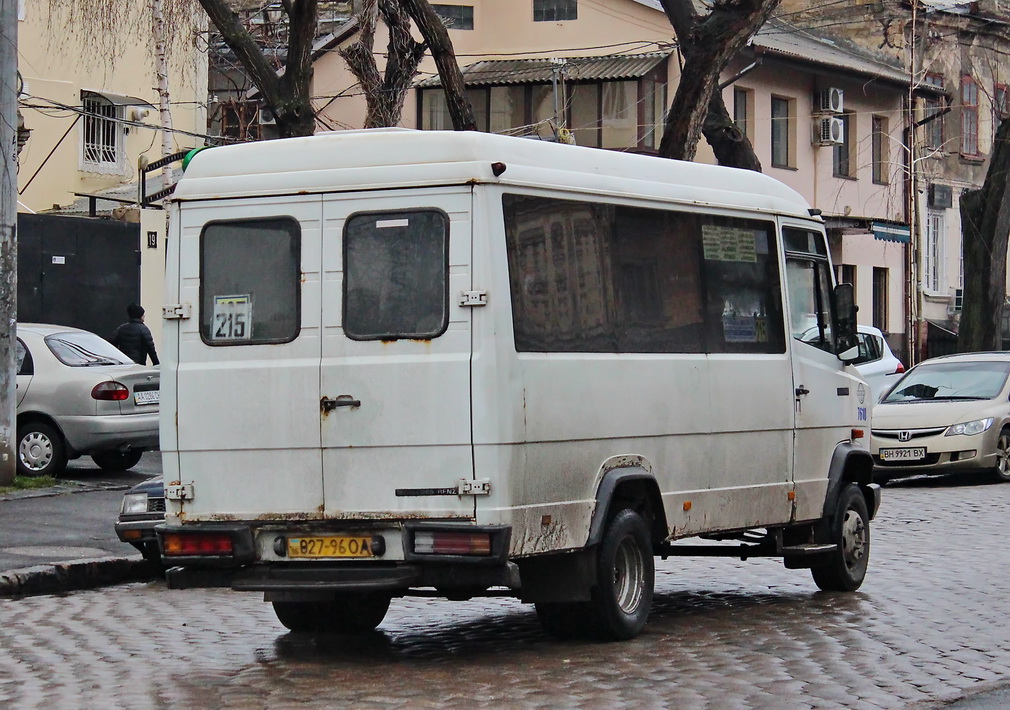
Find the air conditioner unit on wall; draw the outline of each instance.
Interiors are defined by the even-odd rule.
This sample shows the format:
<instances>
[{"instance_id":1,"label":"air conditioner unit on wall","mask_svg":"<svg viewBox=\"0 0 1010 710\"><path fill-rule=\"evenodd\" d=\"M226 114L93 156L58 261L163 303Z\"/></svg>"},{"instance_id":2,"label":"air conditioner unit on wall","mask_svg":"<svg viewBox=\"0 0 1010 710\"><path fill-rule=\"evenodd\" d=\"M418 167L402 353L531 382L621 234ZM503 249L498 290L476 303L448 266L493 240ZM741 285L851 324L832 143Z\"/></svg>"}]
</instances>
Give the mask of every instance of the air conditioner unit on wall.
<instances>
[{"instance_id":1,"label":"air conditioner unit on wall","mask_svg":"<svg viewBox=\"0 0 1010 710\"><path fill-rule=\"evenodd\" d=\"M258 123L261 125L274 125L276 122L274 117L270 110L265 108L260 108L258 112Z\"/></svg>"},{"instance_id":2,"label":"air conditioner unit on wall","mask_svg":"<svg viewBox=\"0 0 1010 710\"><path fill-rule=\"evenodd\" d=\"M837 114L843 112L843 90L835 87L829 87L821 90L818 94L816 104L816 110L820 113L833 113Z\"/></svg>"},{"instance_id":3,"label":"air conditioner unit on wall","mask_svg":"<svg viewBox=\"0 0 1010 710\"><path fill-rule=\"evenodd\" d=\"M814 119L813 143L816 145L826 146L839 145L843 144L845 140L844 131L845 127L842 119L835 117L822 117Z\"/></svg>"}]
</instances>

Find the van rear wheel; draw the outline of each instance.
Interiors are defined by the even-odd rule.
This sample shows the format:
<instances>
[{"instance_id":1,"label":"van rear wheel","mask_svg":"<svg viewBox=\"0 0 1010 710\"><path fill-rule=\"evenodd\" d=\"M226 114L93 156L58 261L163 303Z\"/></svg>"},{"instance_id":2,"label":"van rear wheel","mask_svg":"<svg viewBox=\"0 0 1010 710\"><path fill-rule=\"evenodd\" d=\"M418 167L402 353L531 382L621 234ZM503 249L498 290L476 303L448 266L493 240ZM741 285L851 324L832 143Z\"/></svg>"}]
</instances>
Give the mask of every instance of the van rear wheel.
<instances>
[{"instance_id":1,"label":"van rear wheel","mask_svg":"<svg viewBox=\"0 0 1010 710\"><path fill-rule=\"evenodd\" d=\"M654 558L648 527L642 517L634 510L622 509L609 523L597 553L597 585L594 589L590 605L592 629L598 637L609 640L626 640L638 635L646 623L652 604L655 576Z\"/></svg>"},{"instance_id":2,"label":"van rear wheel","mask_svg":"<svg viewBox=\"0 0 1010 710\"><path fill-rule=\"evenodd\" d=\"M364 633L372 630L380 624L386 615L391 599L391 594L358 592L340 593L331 601L287 602L273 601L273 607L278 620L288 629L295 632L314 632L348 634Z\"/></svg>"},{"instance_id":3,"label":"van rear wheel","mask_svg":"<svg viewBox=\"0 0 1010 710\"><path fill-rule=\"evenodd\" d=\"M831 532L829 542L837 544L837 549L827 554L824 562L811 568L813 578L818 587L825 591L854 591L860 587L864 579L869 561L870 541L869 516L865 499L857 484L848 484L841 492L837 501L835 514L829 523Z\"/></svg>"}]
</instances>

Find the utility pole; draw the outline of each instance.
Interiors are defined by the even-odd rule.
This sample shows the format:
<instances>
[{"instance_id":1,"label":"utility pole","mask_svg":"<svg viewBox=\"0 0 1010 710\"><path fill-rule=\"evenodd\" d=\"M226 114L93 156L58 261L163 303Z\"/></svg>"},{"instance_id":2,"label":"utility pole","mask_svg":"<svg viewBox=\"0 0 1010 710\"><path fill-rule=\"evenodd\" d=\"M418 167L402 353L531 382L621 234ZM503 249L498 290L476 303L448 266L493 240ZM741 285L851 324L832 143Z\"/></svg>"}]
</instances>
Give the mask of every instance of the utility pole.
<instances>
[{"instance_id":1,"label":"utility pole","mask_svg":"<svg viewBox=\"0 0 1010 710\"><path fill-rule=\"evenodd\" d=\"M0 485L12 485L15 476L16 446L16 371L15 366L17 270L17 184L16 180L17 120L17 58L18 0L0 0L0 98L0 158L2 162L0 178Z\"/></svg>"}]
</instances>

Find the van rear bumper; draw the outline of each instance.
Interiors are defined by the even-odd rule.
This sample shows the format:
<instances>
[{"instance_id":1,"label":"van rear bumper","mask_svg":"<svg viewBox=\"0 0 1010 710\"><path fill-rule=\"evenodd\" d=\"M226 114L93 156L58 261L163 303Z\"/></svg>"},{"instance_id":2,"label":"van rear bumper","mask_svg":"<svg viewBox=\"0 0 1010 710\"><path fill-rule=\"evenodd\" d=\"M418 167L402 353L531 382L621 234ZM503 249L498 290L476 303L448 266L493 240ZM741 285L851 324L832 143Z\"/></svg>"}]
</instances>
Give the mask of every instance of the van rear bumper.
<instances>
[{"instance_id":1,"label":"van rear bumper","mask_svg":"<svg viewBox=\"0 0 1010 710\"><path fill-rule=\"evenodd\" d=\"M259 564L239 569L218 569L175 567L166 571L167 586L171 589L181 589L211 587L224 587L239 591L261 591L266 593L301 592L321 592L326 593L384 591L399 595L407 594L411 588L433 587L447 591L456 590L478 591L494 587L505 587L515 590L520 588L518 569L514 563L506 562L498 566L480 566L460 564L426 564L406 563L387 566L363 565L354 567L313 565L304 567L278 564Z\"/></svg>"}]
</instances>

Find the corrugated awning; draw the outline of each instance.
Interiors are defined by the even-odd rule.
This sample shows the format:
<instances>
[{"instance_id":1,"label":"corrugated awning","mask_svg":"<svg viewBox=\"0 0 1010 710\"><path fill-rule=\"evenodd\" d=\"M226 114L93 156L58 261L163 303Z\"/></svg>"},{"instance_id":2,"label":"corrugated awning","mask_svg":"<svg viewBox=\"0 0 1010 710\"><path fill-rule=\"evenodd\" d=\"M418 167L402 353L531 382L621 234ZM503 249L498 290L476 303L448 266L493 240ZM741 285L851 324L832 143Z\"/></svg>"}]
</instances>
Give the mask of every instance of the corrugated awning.
<instances>
[{"instance_id":1,"label":"corrugated awning","mask_svg":"<svg viewBox=\"0 0 1010 710\"><path fill-rule=\"evenodd\" d=\"M895 223L873 222L872 227L872 231L875 239L879 240L903 243L910 243L910 226Z\"/></svg>"},{"instance_id":2,"label":"corrugated awning","mask_svg":"<svg viewBox=\"0 0 1010 710\"><path fill-rule=\"evenodd\" d=\"M478 86L551 83L555 69L563 67L565 79L569 81L601 81L639 78L647 74L668 58L669 53L650 53L646 54L563 58L560 62L546 59L485 60L469 65L462 69L463 78L466 86ZM436 76L424 79L415 85L420 88L433 88L441 86L440 78Z\"/></svg>"},{"instance_id":3,"label":"corrugated awning","mask_svg":"<svg viewBox=\"0 0 1010 710\"><path fill-rule=\"evenodd\" d=\"M82 99L89 96L95 96L104 98L114 105L119 106L139 106L152 109L156 107L146 100L136 97L105 91L81 90Z\"/></svg>"}]
</instances>

